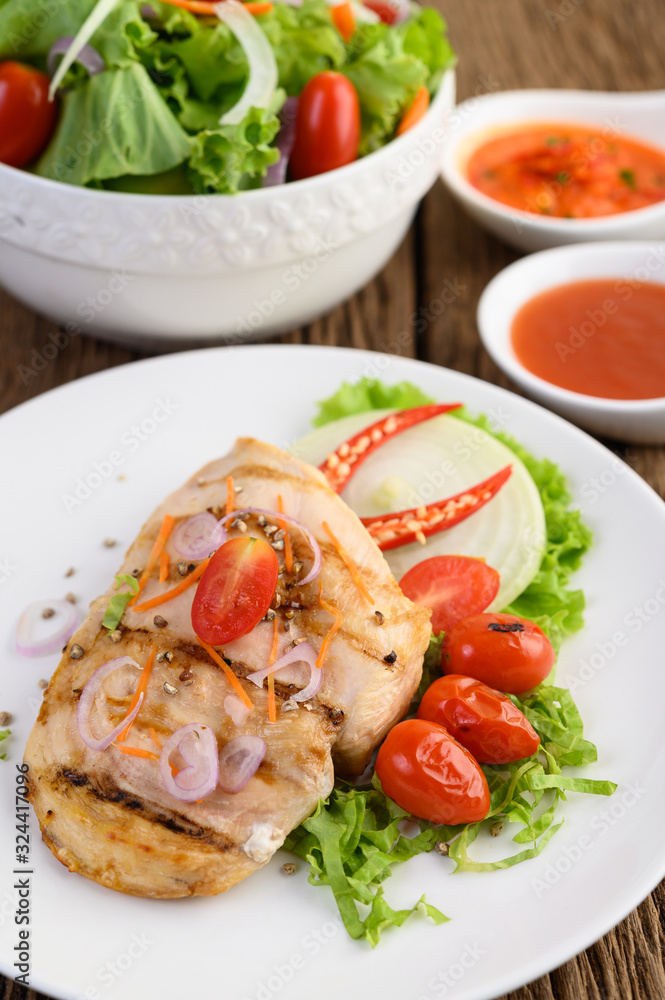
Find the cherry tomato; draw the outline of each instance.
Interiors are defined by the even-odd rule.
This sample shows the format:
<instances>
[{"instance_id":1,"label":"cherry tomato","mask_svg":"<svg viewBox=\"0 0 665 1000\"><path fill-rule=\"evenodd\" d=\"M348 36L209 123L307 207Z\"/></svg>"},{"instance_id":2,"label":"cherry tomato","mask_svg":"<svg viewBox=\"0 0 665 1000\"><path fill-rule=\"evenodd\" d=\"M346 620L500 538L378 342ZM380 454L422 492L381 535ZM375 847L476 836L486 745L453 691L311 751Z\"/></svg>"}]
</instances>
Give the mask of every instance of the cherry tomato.
<instances>
[{"instance_id":1,"label":"cherry tomato","mask_svg":"<svg viewBox=\"0 0 665 1000\"><path fill-rule=\"evenodd\" d=\"M47 145L55 126L56 104L48 101L49 77L31 67L12 61L0 62L0 162L16 167L24 167L37 157Z\"/></svg>"},{"instance_id":2,"label":"cherry tomato","mask_svg":"<svg viewBox=\"0 0 665 1000\"><path fill-rule=\"evenodd\" d=\"M502 764L517 761L533 755L537 750L541 740L522 712L502 693L475 679L455 674L450 674L436 680L426 691L417 713L418 718L435 722L441 725L481 763Z\"/></svg>"},{"instance_id":3,"label":"cherry tomato","mask_svg":"<svg viewBox=\"0 0 665 1000\"><path fill-rule=\"evenodd\" d=\"M400 581L399 585L405 595L415 603L432 609L432 630L436 634L442 631L449 631L457 622L466 617L484 611L498 593L500 580L498 572L481 560L465 556L443 555L424 560L410 569Z\"/></svg>"},{"instance_id":4,"label":"cherry tomato","mask_svg":"<svg viewBox=\"0 0 665 1000\"><path fill-rule=\"evenodd\" d=\"M490 794L486 779L478 763L443 727L434 722L418 719L402 721L390 731L379 751L375 768L385 793L404 809L417 817L436 823L450 825L480 821L487 815L490 805Z\"/></svg>"},{"instance_id":5,"label":"cherry tomato","mask_svg":"<svg viewBox=\"0 0 665 1000\"><path fill-rule=\"evenodd\" d=\"M396 21L399 15L399 3L388 0L364 0L364 5L375 12L380 18L382 22L389 25L393 25Z\"/></svg>"},{"instance_id":6,"label":"cherry tomato","mask_svg":"<svg viewBox=\"0 0 665 1000\"><path fill-rule=\"evenodd\" d=\"M466 618L453 627L444 640L442 648L442 667L444 675L454 673L472 677L500 690L519 695L541 683L549 674L556 659L552 645L539 627L529 620L506 614L485 613Z\"/></svg>"},{"instance_id":7,"label":"cherry tomato","mask_svg":"<svg viewBox=\"0 0 665 1000\"><path fill-rule=\"evenodd\" d=\"M360 140L360 109L358 97L353 84L342 74L331 71L325 71L311 78L301 93L297 110L295 139L289 162L289 170L292 177L297 180L323 173L357 160Z\"/></svg>"},{"instance_id":8,"label":"cherry tomato","mask_svg":"<svg viewBox=\"0 0 665 1000\"><path fill-rule=\"evenodd\" d=\"M201 578L192 605L192 625L197 635L210 645L221 645L249 633L266 613L273 599L279 571L277 556L271 546L263 539L251 537L236 537L227 541L216 551Z\"/></svg>"}]
</instances>

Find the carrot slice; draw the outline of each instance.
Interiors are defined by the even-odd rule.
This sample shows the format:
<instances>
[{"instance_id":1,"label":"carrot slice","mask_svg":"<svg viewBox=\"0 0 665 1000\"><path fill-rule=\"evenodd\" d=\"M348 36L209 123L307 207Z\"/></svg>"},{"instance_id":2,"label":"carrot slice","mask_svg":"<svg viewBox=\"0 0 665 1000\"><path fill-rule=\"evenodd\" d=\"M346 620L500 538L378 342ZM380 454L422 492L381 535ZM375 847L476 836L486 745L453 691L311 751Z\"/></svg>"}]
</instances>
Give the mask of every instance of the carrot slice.
<instances>
[{"instance_id":1,"label":"carrot slice","mask_svg":"<svg viewBox=\"0 0 665 1000\"><path fill-rule=\"evenodd\" d=\"M268 678L269 708L269 722L276 722L276 707L275 690L274 673L269 673ZM273 638L271 650L269 657L268 665L271 666L276 662L279 639L279 620L276 616L273 620Z\"/></svg>"},{"instance_id":2,"label":"carrot slice","mask_svg":"<svg viewBox=\"0 0 665 1000\"><path fill-rule=\"evenodd\" d=\"M335 27L341 35L345 42L349 42L356 30L356 20L352 5L348 1L332 7L330 12L332 21Z\"/></svg>"},{"instance_id":3,"label":"carrot slice","mask_svg":"<svg viewBox=\"0 0 665 1000\"><path fill-rule=\"evenodd\" d=\"M147 687L152 669L155 655L155 646L153 645L140 675L138 683L131 703L127 714L130 714L143 694L144 701L147 694ZM117 738L117 742L123 742L126 738L135 720L132 720L125 729L121 732Z\"/></svg>"},{"instance_id":4,"label":"carrot slice","mask_svg":"<svg viewBox=\"0 0 665 1000\"><path fill-rule=\"evenodd\" d=\"M170 565L168 553L163 549L160 556L160 564L159 581L160 583L165 582L168 577Z\"/></svg>"},{"instance_id":5,"label":"carrot slice","mask_svg":"<svg viewBox=\"0 0 665 1000\"><path fill-rule=\"evenodd\" d=\"M291 540L288 531L288 527L287 523L283 521L279 521L279 526L285 533L284 541L285 545L284 551L285 555L285 565L288 572L291 572L293 567L293 554ZM284 507L281 495L278 495L278 510L280 513L284 513Z\"/></svg>"},{"instance_id":6,"label":"carrot slice","mask_svg":"<svg viewBox=\"0 0 665 1000\"><path fill-rule=\"evenodd\" d=\"M160 760L160 755L152 751L141 748L133 747L119 746L115 743L113 744L121 753L139 757L146 758L158 761Z\"/></svg>"},{"instance_id":7,"label":"carrot slice","mask_svg":"<svg viewBox=\"0 0 665 1000\"><path fill-rule=\"evenodd\" d=\"M234 481L232 476L228 476L226 480L227 492L226 515L232 513L235 508L235 498Z\"/></svg>"},{"instance_id":8,"label":"carrot slice","mask_svg":"<svg viewBox=\"0 0 665 1000\"><path fill-rule=\"evenodd\" d=\"M336 549L340 557L345 564L361 596L369 603L373 603L373 599L364 582L358 568L336 537L329 525L324 521L322 525Z\"/></svg>"},{"instance_id":9,"label":"carrot slice","mask_svg":"<svg viewBox=\"0 0 665 1000\"><path fill-rule=\"evenodd\" d=\"M175 518L170 515L166 514L163 519L158 536L149 557L145 568L139 580L138 589L129 602L127 607L132 607L144 588L147 581L160 558L162 552L175 523Z\"/></svg>"},{"instance_id":10,"label":"carrot slice","mask_svg":"<svg viewBox=\"0 0 665 1000\"><path fill-rule=\"evenodd\" d=\"M397 129L397 135L401 135L416 125L425 115L429 106L430 100L429 90L425 85L419 88L412 103L403 116Z\"/></svg>"},{"instance_id":11,"label":"carrot slice","mask_svg":"<svg viewBox=\"0 0 665 1000\"><path fill-rule=\"evenodd\" d=\"M210 557L201 563L187 576L178 584L173 588L135 607L133 610L137 612L141 612L149 610L166 602L178 596L186 590L201 577L210 562Z\"/></svg>"},{"instance_id":12,"label":"carrot slice","mask_svg":"<svg viewBox=\"0 0 665 1000\"><path fill-rule=\"evenodd\" d=\"M316 662L318 668L322 667L328 652L329 647L332 640L342 624L342 615L340 611L325 601L321 595L321 586L319 589L319 601L322 607L329 613L335 617L335 621L323 640Z\"/></svg>"},{"instance_id":13,"label":"carrot slice","mask_svg":"<svg viewBox=\"0 0 665 1000\"><path fill-rule=\"evenodd\" d=\"M265 2L260 2L246 2L244 5L247 10L255 16L260 16L270 12L274 9L274 4L268 0Z\"/></svg>"},{"instance_id":14,"label":"carrot slice","mask_svg":"<svg viewBox=\"0 0 665 1000\"><path fill-rule=\"evenodd\" d=\"M223 670L231 684L240 698L249 709L253 711L254 705L237 678L234 673L215 649L199 637L199 642L202 647L219 667Z\"/></svg>"}]
</instances>

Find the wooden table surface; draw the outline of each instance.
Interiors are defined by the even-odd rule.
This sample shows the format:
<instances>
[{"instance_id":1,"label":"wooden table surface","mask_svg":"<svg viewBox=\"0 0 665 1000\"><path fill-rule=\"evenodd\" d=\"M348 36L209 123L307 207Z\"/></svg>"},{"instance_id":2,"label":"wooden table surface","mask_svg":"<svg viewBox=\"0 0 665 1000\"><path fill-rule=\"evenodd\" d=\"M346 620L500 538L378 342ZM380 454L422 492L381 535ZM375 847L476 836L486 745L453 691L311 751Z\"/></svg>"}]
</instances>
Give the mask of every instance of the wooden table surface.
<instances>
[{"instance_id":1,"label":"wooden table surface","mask_svg":"<svg viewBox=\"0 0 665 1000\"><path fill-rule=\"evenodd\" d=\"M486 233L463 215L439 183L423 202L415 223L396 256L372 283L326 318L280 338L287 343L329 344L373 349L418 358L513 388L482 349L474 322L478 297L489 279L518 256ZM665 89L665 6L662 0L448 0L436 0L449 22L451 36L460 60L458 78L460 100L483 90L534 87L561 87L612 90ZM662 1000L665 996L664 936L665 882L634 913L593 947L543 978L509 995L511 1000ZM140 355L83 337L75 339L40 373L24 385L17 366L30 364L33 349L41 350L54 324L31 313L0 290L0 410L8 409L31 397L81 376L134 360ZM628 453L614 445L640 475L665 497L665 449L631 447ZM34 1000L38 995L0 977L0 1000ZM428 308L439 299L446 280L457 282L462 293L442 311Z\"/></svg>"}]
</instances>

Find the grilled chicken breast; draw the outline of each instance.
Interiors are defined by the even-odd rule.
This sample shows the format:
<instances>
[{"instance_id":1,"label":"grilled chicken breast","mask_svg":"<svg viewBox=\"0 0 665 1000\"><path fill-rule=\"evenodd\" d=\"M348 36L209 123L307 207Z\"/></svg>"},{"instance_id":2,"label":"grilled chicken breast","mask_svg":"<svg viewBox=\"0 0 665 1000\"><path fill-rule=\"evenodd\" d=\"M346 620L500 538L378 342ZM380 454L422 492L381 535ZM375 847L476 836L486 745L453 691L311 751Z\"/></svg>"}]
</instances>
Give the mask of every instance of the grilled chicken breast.
<instances>
[{"instance_id":1,"label":"grilled chicken breast","mask_svg":"<svg viewBox=\"0 0 665 1000\"><path fill-rule=\"evenodd\" d=\"M92 603L90 614L70 641L46 691L42 708L28 741L25 758L30 767L30 797L47 844L64 865L104 885L128 893L162 898L222 892L266 863L288 835L333 788L334 768L346 775L362 774L376 745L405 712L417 686L430 633L428 611L412 604L400 591L382 555L354 513L330 489L320 472L268 444L242 438L227 456L206 466L155 511L129 550L119 572L130 573L145 566L166 512L179 520L205 510L224 515L227 477L232 475L237 491L237 506L276 510L281 496L284 511L308 527L320 545L323 558L319 579L299 587L311 564L311 550L300 530L289 530L298 572L281 569L273 606L279 621L279 657L298 640L308 640L318 651L334 620L318 597L341 612L342 624L329 646L319 693L305 704L288 700L302 685L276 684L277 722L268 721L268 691L246 680L247 674L267 666L275 627L263 620L249 634L219 649L256 707L238 727L224 709L224 700L233 690L228 678L202 647L190 621L195 586L151 611L126 610L119 632L110 637L101 622L115 588ZM192 721L212 728L220 748L240 733L263 737L268 750L257 772L242 791L229 795L219 787L196 803L179 802L164 788L155 758L126 755L113 744L101 753L90 749L79 736L76 719L78 697L94 671L111 658L126 655L143 665L153 645L156 655L144 701L126 743L153 753L177 729ZM111 731L126 716L136 684L136 671L128 667L109 676L90 722L99 736ZM148 580L138 605L179 583L178 554L169 539L170 578L161 584L156 573ZM353 559L372 599L363 598L339 551L322 526L325 521ZM244 522L246 533L267 537L255 516Z\"/></svg>"}]
</instances>

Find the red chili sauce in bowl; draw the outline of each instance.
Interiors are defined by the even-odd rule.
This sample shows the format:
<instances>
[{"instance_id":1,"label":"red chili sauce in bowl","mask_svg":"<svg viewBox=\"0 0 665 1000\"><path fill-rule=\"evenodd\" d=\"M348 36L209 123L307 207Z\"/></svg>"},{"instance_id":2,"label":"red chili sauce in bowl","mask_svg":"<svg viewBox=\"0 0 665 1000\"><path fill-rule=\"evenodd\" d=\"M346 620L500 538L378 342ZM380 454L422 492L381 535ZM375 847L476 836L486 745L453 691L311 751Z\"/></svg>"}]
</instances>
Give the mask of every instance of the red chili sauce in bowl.
<instances>
[{"instance_id":1,"label":"red chili sauce in bowl","mask_svg":"<svg viewBox=\"0 0 665 1000\"><path fill-rule=\"evenodd\" d=\"M495 136L478 147L472 154L466 165L467 178L474 187L490 197L510 207L537 214L566 218L589 218L607 216L642 208L665 200L665 152L635 139L577 124L544 123L520 126Z\"/></svg>"},{"instance_id":2,"label":"red chili sauce in bowl","mask_svg":"<svg viewBox=\"0 0 665 1000\"><path fill-rule=\"evenodd\" d=\"M654 281L637 281L633 279L596 279L573 282L548 289L526 302L515 315L511 329L511 342L517 358L528 371L557 386L590 396L631 400L665 397L665 286Z\"/></svg>"}]
</instances>

